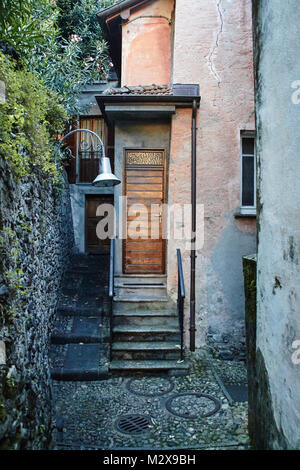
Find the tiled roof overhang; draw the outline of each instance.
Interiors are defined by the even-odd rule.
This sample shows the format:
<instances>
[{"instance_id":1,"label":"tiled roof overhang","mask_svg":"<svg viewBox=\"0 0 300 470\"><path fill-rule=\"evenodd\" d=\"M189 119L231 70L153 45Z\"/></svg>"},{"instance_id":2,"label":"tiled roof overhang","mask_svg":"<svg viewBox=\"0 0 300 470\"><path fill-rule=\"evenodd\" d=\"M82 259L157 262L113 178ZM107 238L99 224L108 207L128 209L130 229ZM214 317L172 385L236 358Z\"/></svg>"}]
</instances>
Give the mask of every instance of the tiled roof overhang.
<instances>
[{"instance_id":1,"label":"tiled roof overhang","mask_svg":"<svg viewBox=\"0 0 300 470\"><path fill-rule=\"evenodd\" d=\"M136 105L140 108L136 108L137 114L137 119L139 113L143 114L143 107L151 105L154 106L158 106L156 112L159 112L159 106L162 113L162 106L168 107L172 106L184 108L189 108L193 106L193 102L196 100L198 107L200 103L199 87L196 85L172 85L172 93L164 94L149 94L125 93L119 94L115 93L111 94L102 94L95 97L103 115L108 122L109 120L106 112L106 108L112 105L119 105L119 113L121 113L122 105L125 113L127 105ZM181 90L186 93L181 94Z\"/></svg>"},{"instance_id":2,"label":"tiled roof overhang","mask_svg":"<svg viewBox=\"0 0 300 470\"><path fill-rule=\"evenodd\" d=\"M116 15L127 9L137 6L144 3L149 3L149 1L150 0L147 0L123 0L119 2L98 12L97 15L100 21L102 21L114 15ZM157 0L151 0L150 1L155 1Z\"/></svg>"}]
</instances>

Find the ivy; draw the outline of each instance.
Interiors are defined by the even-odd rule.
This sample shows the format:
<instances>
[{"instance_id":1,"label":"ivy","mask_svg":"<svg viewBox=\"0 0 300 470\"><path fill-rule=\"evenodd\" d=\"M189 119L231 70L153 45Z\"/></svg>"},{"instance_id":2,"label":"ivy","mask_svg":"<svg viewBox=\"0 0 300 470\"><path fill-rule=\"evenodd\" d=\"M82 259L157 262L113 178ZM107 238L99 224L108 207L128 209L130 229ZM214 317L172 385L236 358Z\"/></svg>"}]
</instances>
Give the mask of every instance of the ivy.
<instances>
[{"instance_id":1,"label":"ivy","mask_svg":"<svg viewBox=\"0 0 300 470\"><path fill-rule=\"evenodd\" d=\"M0 53L0 79L5 83L6 93L6 98L4 103L0 105L0 136L1 154L10 165L16 178L21 179L39 170L47 176L56 176L56 170L54 162L54 142L53 135L64 130L67 115L56 93L46 88L34 73L21 68L17 68L15 63Z\"/></svg>"}]
</instances>

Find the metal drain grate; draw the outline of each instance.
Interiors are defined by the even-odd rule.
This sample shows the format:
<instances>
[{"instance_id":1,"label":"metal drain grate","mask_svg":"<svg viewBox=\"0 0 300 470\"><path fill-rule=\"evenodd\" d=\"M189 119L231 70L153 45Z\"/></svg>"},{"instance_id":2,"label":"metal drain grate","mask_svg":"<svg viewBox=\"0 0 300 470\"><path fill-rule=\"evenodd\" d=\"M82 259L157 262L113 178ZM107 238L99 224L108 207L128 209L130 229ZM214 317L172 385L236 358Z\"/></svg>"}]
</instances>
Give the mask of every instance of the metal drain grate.
<instances>
[{"instance_id":1,"label":"metal drain grate","mask_svg":"<svg viewBox=\"0 0 300 470\"><path fill-rule=\"evenodd\" d=\"M124 434L140 435L144 433L149 432L150 428L152 425L152 421L150 416L144 415L140 415L134 414L136 415L127 415L119 417L115 423L115 426L118 431Z\"/></svg>"}]
</instances>

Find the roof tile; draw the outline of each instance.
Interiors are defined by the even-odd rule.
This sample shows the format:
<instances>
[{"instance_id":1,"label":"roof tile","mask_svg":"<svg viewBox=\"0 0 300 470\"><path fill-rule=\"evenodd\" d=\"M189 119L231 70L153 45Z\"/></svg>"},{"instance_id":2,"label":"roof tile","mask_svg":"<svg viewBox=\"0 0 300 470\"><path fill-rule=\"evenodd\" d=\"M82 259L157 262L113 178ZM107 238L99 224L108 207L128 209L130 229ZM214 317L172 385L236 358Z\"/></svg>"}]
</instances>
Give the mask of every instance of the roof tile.
<instances>
[{"instance_id":1,"label":"roof tile","mask_svg":"<svg viewBox=\"0 0 300 470\"><path fill-rule=\"evenodd\" d=\"M140 86L142 85L136 86L125 86L118 88L109 88L103 91L103 95L172 95L173 93L171 85L165 84L167 85L161 85L151 84L153 85Z\"/></svg>"}]
</instances>

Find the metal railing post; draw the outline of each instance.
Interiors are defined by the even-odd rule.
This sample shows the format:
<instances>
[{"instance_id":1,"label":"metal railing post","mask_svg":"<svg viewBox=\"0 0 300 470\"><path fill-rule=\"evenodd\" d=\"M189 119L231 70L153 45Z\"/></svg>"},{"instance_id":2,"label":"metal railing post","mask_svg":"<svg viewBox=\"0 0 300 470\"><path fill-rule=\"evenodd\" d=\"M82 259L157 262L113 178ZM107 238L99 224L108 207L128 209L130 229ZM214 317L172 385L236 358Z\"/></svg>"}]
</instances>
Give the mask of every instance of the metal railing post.
<instances>
[{"instance_id":1,"label":"metal railing post","mask_svg":"<svg viewBox=\"0 0 300 470\"><path fill-rule=\"evenodd\" d=\"M112 359L112 351L113 329L113 307L114 285L114 270L115 248L115 239L112 238L110 241L110 254L109 275L109 315L110 335L109 356L110 362Z\"/></svg>"},{"instance_id":2,"label":"metal railing post","mask_svg":"<svg viewBox=\"0 0 300 470\"><path fill-rule=\"evenodd\" d=\"M177 255L178 277L178 295L177 302L178 318L180 331L181 345L181 360L185 359L184 358L184 308L185 290L183 273L182 264L181 252L180 249L177 249Z\"/></svg>"}]
</instances>

